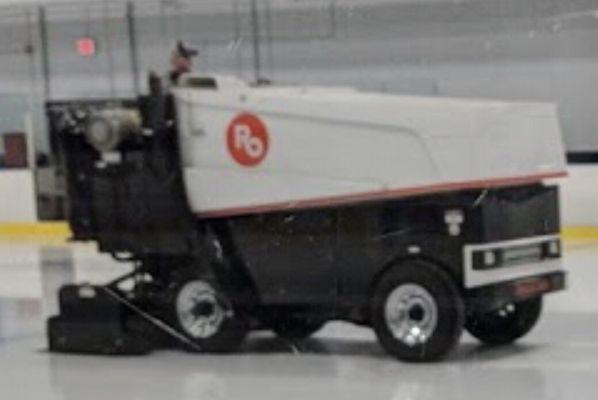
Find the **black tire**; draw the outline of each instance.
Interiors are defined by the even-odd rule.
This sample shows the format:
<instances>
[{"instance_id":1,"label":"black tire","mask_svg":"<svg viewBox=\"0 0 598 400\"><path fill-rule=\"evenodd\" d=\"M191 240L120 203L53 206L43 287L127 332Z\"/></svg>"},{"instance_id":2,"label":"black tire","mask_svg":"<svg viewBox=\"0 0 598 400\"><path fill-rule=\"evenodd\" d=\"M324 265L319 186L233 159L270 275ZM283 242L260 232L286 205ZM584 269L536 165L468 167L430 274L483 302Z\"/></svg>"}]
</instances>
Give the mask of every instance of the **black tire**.
<instances>
[{"instance_id":1,"label":"black tire","mask_svg":"<svg viewBox=\"0 0 598 400\"><path fill-rule=\"evenodd\" d=\"M383 348L400 360L418 362L434 361L443 357L456 346L462 333L465 317L465 307L460 293L452 278L441 268L424 261L415 260L399 264L385 272L375 288L371 301L370 308L372 324L378 339ZM393 326L387 315L387 308L389 313L394 312L397 323ZM420 336L403 335L401 329L410 333L414 333ZM420 326L417 331L412 328L412 323Z\"/></svg>"},{"instance_id":2,"label":"black tire","mask_svg":"<svg viewBox=\"0 0 598 400\"><path fill-rule=\"evenodd\" d=\"M488 313L469 316L465 327L470 334L482 342L491 345L503 345L511 343L524 336L531 331L538 321L542 310L542 297L536 298L509 304L498 310Z\"/></svg>"},{"instance_id":3,"label":"black tire","mask_svg":"<svg viewBox=\"0 0 598 400\"><path fill-rule=\"evenodd\" d=\"M194 344L181 343L184 349L191 351L198 351L214 353L232 352L238 349L247 335L249 328L247 320L243 312L214 279L192 273L183 273L174 278L169 287L167 318L174 328ZM191 324L195 318L196 324L194 328ZM202 319L202 329L198 326Z\"/></svg>"},{"instance_id":4,"label":"black tire","mask_svg":"<svg viewBox=\"0 0 598 400\"><path fill-rule=\"evenodd\" d=\"M307 318L290 315L286 317L278 317L270 323L272 329L276 334L279 337L286 339L296 340L305 339L311 336L321 329L325 323L318 320L311 320Z\"/></svg>"}]
</instances>

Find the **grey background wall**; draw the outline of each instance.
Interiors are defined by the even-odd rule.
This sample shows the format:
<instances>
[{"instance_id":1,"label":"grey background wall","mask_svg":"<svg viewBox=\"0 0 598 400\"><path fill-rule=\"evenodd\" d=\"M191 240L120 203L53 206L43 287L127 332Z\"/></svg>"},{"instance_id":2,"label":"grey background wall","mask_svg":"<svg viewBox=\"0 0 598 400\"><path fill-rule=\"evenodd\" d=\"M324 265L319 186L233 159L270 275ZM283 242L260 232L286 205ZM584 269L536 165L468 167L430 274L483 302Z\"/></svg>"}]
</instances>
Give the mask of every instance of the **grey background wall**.
<instances>
[{"instance_id":1,"label":"grey background wall","mask_svg":"<svg viewBox=\"0 0 598 400\"><path fill-rule=\"evenodd\" d=\"M598 151L598 0L469 0L455 1L269 0L256 0L261 76L280 82L352 85L368 90L430 95L549 101L558 102L567 148L572 151ZM47 148L41 105L44 98L44 85L48 84L51 98L131 96L135 88L125 2L85 2L70 3L53 2L44 6L47 36L48 83L44 80L43 26L40 22L40 7L27 5L0 9L0 99L17 94L26 97L33 114L38 148ZM180 38L200 49L199 70L238 75L250 80L254 78L254 54L250 2L245 0L167 1L148 0L134 2L135 37L141 78L151 70L165 71L172 44ZM94 58L83 58L75 52L75 41L84 35L97 39L98 53ZM11 122L18 123L17 111L0 100L0 129L9 131ZM143 90L144 80L140 78L138 83Z\"/></svg>"}]
</instances>

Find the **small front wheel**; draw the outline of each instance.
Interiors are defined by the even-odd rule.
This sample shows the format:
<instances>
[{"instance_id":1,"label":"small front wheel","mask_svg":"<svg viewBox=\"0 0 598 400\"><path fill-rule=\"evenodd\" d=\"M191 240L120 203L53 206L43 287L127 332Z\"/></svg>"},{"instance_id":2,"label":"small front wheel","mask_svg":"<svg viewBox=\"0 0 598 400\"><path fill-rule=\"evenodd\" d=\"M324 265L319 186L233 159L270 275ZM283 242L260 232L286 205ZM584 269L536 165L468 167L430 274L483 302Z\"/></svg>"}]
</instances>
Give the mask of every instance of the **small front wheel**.
<instances>
[{"instance_id":1,"label":"small front wheel","mask_svg":"<svg viewBox=\"0 0 598 400\"><path fill-rule=\"evenodd\" d=\"M236 350L241 344L248 332L248 324L241 312L217 283L210 279L190 275L176 280L170 288L171 292L169 308L170 319L176 328L180 332L195 345L186 347L190 350L199 350L207 352L228 352Z\"/></svg>"},{"instance_id":2,"label":"small front wheel","mask_svg":"<svg viewBox=\"0 0 598 400\"><path fill-rule=\"evenodd\" d=\"M457 343L461 335L464 323L464 304L459 291L452 278L442 269L432 264L422 261L412 261L395 266L385 273L377 285L371 301L372 324L381 345L391 354L402 360L409 361L433 361L447 354Z\"/></svg>"},{"instance_id":3,"label":"small front wheel","mask_svg":"<svg viewBox=\"0 0 598 400\"><path fill-rule=\"evenodd\" d=\"M502 345L511 343L527 334L536 324L542 311L542 297L532 299L508 304L499 309L489 313L479 314L475 314L469 317L466 323L466 328L470 334L486 344L493 345Z\"/></svg>"}]
</instances>

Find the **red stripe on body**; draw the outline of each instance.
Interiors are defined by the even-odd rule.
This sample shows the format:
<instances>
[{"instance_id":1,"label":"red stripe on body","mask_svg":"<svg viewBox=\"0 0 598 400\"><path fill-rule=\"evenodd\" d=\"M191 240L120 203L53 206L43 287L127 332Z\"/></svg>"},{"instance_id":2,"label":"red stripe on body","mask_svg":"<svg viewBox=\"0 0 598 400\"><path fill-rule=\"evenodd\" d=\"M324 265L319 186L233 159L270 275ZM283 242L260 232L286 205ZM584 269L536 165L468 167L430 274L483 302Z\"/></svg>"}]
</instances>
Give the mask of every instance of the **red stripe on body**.
<instances>
[{"instance_id":1,"label":"red stripe on body","mask_svg":"<svg viewBox=\"0 0 598 400\"><path fill-rule=\"evenodd\" d=\"M400 198L429 193L437 193L478 188L483 189L498 187L513 186L537 183L544 179L559 178L568 176L566 171L555 172L514 177L489 179L426 185L400 189L372 191L353 194L323 197L303 200L268 203L254 206L227 208L198 213L200 218L214 218L280 211L326 207L369 201Z\"/></svg>"}]
</instances>

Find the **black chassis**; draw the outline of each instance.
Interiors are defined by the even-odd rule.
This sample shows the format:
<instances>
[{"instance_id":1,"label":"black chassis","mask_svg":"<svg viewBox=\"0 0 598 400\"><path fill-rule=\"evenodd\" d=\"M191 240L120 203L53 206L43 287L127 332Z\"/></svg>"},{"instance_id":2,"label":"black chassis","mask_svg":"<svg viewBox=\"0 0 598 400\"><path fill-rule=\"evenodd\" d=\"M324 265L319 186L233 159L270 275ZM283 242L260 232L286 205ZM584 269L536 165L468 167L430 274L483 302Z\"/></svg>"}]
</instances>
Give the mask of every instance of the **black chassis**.
<instances>
[{"instance_id":1,"label":"black chassis","mask_svg":"<svg viewBox=\"0 0 598 400\"><path fill-rule=\"evenodd\" d=\"M342 206L283 211L218 218L202 218L193 214L188 207L180 165L177 130L172 99L167 95L157 93L137 99L53 102L46 104L53 150L60 171L65 174L68 185L69 220L75 241L97 241L100 251L112 254L115 258L135 262L141 272L152 276L153 286L140 285L134 297L139 305L160 305L163 291L174 274L181 269L195 268L211 274L258 320L266 320L269 313L288 308L318 315L321 319L342 319L368 325L367 305L374 285L387 268L413 258L424 259L444 268L461 288L466 305L473 311L495 309L512 300L514 295L509 282L468 290L463 287L463 246L468 243L482 243L555 234L559 232L557 188L538 184L427 194L407 198L366 202ZM145 134L132 136L120 145L118 162L108 161L87 143L81 131L86 119L93 110L109 106L139 109L143 117ZM458 235L450 235L444 215L447 210L459 210L465 216ZM549 276L552 291L563 287L563 275L558 273Z\"/></svg>"}]
</instances>

